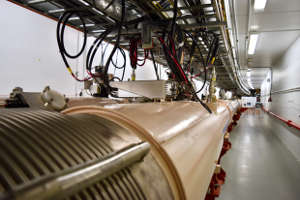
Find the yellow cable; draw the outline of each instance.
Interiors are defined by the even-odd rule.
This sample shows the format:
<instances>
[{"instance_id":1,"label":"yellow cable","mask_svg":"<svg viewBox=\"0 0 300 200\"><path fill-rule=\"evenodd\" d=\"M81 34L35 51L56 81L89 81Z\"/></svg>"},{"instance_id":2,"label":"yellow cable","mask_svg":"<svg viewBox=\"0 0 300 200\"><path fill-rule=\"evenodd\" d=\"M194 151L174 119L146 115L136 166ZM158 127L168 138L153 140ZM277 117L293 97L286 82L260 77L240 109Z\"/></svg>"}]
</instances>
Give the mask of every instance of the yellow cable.
<instances>
[{"instance_id":1,"label":"yellow cable","mask_svg":"<svg viewBox=\"0 0 300 200\"><path fill-rule=\"evenodd\" d=\"M213 57L211 63L212 64L214 64L215 60L215 57Z\"/></svg>"},{"instance_id":2,"label":"yellow cable","mask_svg":"<svg viewBox=\"0 0 300 200\"><path fill-rule=\"evenodd\" d=\"M69 67L67 67L68 70L70 74L73 74L72 69Z\"/></svg>"}]
</instances>

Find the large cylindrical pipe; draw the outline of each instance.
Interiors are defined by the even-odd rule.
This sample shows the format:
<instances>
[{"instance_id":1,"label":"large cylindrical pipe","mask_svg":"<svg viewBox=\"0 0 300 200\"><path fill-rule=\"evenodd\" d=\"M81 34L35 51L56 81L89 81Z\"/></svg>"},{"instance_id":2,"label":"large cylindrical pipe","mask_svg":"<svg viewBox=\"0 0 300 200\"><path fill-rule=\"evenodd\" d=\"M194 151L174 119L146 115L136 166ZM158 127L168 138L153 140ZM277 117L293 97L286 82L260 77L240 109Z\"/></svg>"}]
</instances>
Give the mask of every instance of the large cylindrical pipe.
<instances>
[{"instance_id":1,"label":"large cylindrical pipe","mask_svg":"<svg viewBox=\"0 0 300 200\"><path fill-rule=\"evenodd\" d=\"M87 113L97 115L134 129L144 129L143 132L137 133L141 139L159 147L157 151L164 152L162 156L166 161L168 167L163 167L166 174L171 174L171 177L167 175L168 181L175 184L170 185L177 197L189 199L204 199L210 180L215 168L215 164L219 157L223 142L223 138L229 124L234 113L239 105L237 102L224 101L209 105L214 112L210 115L199 103L193 102L176 102L133 104L119 104L109 105L102 107L87 106L71 108L65 111L66 114L83 113ZM168 170L172 172L167 173Z\"/></svg>"},{"instance_id":2,"label":"large cylindrical pipe","mask_svg":"<svg viewBox=\"0 0 300 200\"><path fill-rule=\"evenodd\" d=\"M138 138L135 134L113 122L99 116L84 114L78 114L70 116L43 111L0 111L0 199L70 199L169 199L173 199L169 184L163 172L157 163L152 154L147 153L147 149L151 146Z\"/></svg>"},{"instance_id":3,"label":"large cylindrical pipe","mask_svg":"<svg viewBox=\"0 0 300 200\"><path fill-rule=\"evenodd\" d=\"M61 192L55 194L55 198L71 197L84 199L90 197L104 199L204 199L207 189L222 147L224 134L238 105L234 102L224 101L209 105L214 114L210 114L197 102L175 102L132 104L114 104L102 106L76 106L65 110L62 115L43 111L19 112L0 112L0 157L2 161L0 165L0 199L14 198L18 199L18 194L28 194L32 192L42 191L48 199L52 194L45 194L53 190L47 190L51 185L49 180L56 180L63 177L80 173L84 176L89 174L84 172L90 169L88 163L98 163L107 160L109 156L116 155L142 143L150 144L150 152L146 154L142 162L134 163L123 169L123 164L129 162L115 162L122 164L122 169L116 168L118 172L108 173L95 183L89 183L88 179L75 178L83 181L82 190L79 191L77 187L75 193L69 194L74 188L65 193ZM36 185L46 184L45 190L37 189ZM133 152L133 155L141 156L138 152Z\"/></svg>"}]
</instances>

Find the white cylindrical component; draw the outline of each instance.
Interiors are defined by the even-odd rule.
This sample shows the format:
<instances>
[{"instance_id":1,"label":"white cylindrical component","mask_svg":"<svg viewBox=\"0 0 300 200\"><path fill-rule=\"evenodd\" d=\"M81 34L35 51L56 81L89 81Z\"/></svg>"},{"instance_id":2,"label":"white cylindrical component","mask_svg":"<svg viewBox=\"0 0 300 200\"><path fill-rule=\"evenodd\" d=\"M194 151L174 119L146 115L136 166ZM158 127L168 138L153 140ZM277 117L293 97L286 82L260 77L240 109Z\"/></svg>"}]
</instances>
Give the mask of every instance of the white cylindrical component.
<instances>
[{"instance_id":1,"label":"white cylindrical component","mask_svg":"<svg viewBox=\"0 0 300 200\"><path fill-rule=\"evenodd\" d=\"M44 103L45 107L58 111L60 111L64 109L67 105L66 99L65 96L54 90L50 89L50 88L48 85L43 91L41 95L41 98Z\"/></svg>"}]
</instances>

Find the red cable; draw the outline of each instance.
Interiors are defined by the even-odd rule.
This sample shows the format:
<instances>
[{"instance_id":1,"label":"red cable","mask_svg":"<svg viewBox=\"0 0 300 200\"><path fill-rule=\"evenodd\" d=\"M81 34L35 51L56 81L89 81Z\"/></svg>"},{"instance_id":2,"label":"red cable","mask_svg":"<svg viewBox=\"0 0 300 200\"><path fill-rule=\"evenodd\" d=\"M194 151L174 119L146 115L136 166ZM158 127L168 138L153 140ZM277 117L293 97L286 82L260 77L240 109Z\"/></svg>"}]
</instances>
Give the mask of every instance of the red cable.
<instances>
[{"instance_id":1,"label":"red cable","mask_svg":"<svg viewBox=\"0 0 300 200\"><path fill-rule=\"evenodd\" d=\"M192 78L195 78L201 75L201 73L199 73L197 74L192 76Z\"/></svg>"},{"instance_id":2,"label":"red cable","mask_svg":"<svg viewBox=\"0 0 300 200\"><path fill-rule=\"evenodd\" d=\"M165 42L161 36L159 39L161 43L165 46L169 55L172 59L176 65L178 69L179 69L181 73L184 78L185 82L188 83L187 77L186 76L182 68L174 56L174 55L171 54L170 50L166 47Z\"/></svg>"},{"instance_id":3,"label":"red cable","mask_svg":"<svg viewBox=\"0 0 300 200\"><path fill-rule=\"evenodd\" d=\"M139 64L138 62L137 64L138 66L142 66L145 65L146 60L148 57L148 51L146 50L144 50L144 59L141 60L137 59L139 61L143 61L143 63Z\"/></svg>"},{"instance_id":4,"label":"red cable","mask_svg":"<svg viewBox=\"0 0 300 200\"><path fill-rule=\"evenodd\" d=\"M148 57L148 51L144 49L144 57L143 59L139 59L138 57L137 48L138 50L138 45L140 42L140 40L132 39L130 42L130 56L131 64L133 68L136 68L137 64L138 66L142 66L145 65L146 60ZM142 61L142 63L138 63L138 61Z\"/></svg>"}]
</instances>

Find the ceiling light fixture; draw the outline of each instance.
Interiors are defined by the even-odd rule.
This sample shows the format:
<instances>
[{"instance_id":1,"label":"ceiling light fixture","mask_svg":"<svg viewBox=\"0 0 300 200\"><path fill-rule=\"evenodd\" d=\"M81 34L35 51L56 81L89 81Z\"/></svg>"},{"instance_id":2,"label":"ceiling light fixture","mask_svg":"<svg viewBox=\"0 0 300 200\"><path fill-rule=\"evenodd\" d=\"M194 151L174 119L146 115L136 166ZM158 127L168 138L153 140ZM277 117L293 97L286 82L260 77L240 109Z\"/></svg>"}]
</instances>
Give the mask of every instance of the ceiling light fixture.
<instances>
[{"instance_id":1,"label":"ceiling light fixture","mask_svg":"<svg viewBox=\"0 0 300 200\"><path fill-rule=\"evenodd\" d=\"M105 31L106 30L94 30L91 32L96 33L101 33Z\"/></svg>"},{"instance_id":2,"label":"ceiling light fixture","mask_svg":"<svg viewBox=\"0 0 300 200\"><path fill-rule=\"evenodd\" d=\"M89 6L89 3L88 3L83 0L78 0L78 1L87 6Z\"/></svg>"},{"instance_id":3,"label":"ceiling light fixture","mask_svg":"<svg viewBox=\"0 0 300 200\"><path fill-rule=\"evenodd\" d=\"M260 35L257 34L250 34L250 40L248 48L248 54L253 55L255 52L256 45L258 40L258 36Z\"/></svg>"},{"instance_id":4,"label":"ceiling light fixture","mask_svg":"<svg viewBox=\"0 0 300 200\"><path fill-rule=\"evenodd\" d=\"M63 12L66 10L64 9L57 9L53 10L49 10L48 13L52 13L51 14Z\"/></svg>"},{"instance_id":5,"label":"ceiling light fixture","mask_svg":"<svg viewBox=\"0 0 300 200\"><path fill-rule=\"evenodd\" d=\"M254 5L254 9L256 10L260 10L260 11L264 10L264 9L266 5L267 0L255 0Z\"/></svg>"},{"instance_id":6,"label":"ceiling light fixture","mask_svg":"<svg viewBox=\"0 0 300 200\"><path fill-rule=\"evenodd\" d=\"M103 12L95 8L92 8L92 10L101 15L105 15Z\"/></svg>"},{"instance_id":7,"label":"ceiling light fixture","mask_svg":"<svg viewBox=\"0 0 300 200\"><path fill-rule=\"evenodd\" d=\"M95 24L85 24L86 27L91 27L95 26ZM83 25L80 25L80 27L83 27Z\"/></svg>"}]
</instances>

